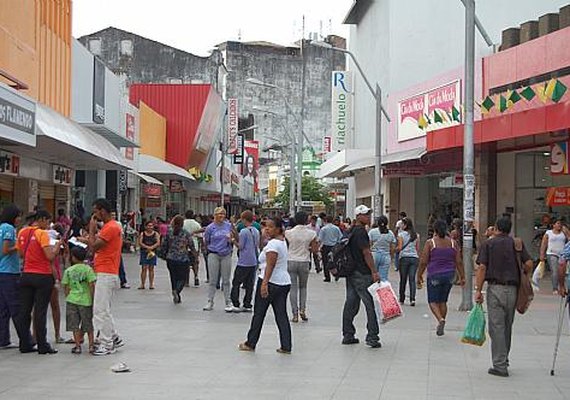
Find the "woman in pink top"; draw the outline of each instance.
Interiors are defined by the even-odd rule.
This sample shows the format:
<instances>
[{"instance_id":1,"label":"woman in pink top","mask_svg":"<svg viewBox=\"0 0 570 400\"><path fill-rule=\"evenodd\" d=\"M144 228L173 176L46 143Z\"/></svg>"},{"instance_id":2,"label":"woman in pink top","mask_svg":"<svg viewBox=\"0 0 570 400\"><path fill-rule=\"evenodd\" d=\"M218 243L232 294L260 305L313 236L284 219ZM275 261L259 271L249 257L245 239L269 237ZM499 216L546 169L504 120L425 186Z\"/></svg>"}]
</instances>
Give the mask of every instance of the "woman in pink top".
<instances>
[{"instance_id":1,"label":"woman in pink top","mask_svg":"<svg viewBox=\"0 0 570 400\"><path fill-rule=\"evenodd\" d=\"M169 226L166 221L163 220L159 217L157 217L158 225L158 230L161 237L163 237L167 235Z\"/></svg>"}]
</instances>

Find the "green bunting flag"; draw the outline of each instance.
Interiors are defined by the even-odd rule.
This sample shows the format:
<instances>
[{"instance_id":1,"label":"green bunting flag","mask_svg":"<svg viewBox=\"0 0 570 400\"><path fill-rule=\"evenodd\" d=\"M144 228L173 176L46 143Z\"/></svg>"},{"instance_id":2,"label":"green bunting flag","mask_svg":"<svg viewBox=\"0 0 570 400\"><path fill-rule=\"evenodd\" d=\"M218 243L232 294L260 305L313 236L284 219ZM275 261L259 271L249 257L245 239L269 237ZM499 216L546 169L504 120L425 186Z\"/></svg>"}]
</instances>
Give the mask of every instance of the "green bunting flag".
<instances>
[{"instance_id":1,"label":"green bunting flag","mask_svg":"<svg viewBox=\"0 0 570 400\"><path fill-rule=\"evenodd\" d=\"M528 86L519 93L525 100L530 101L537 95L531 86Z\"/></svg>"},{"instance_id":2,"label":"green bunting flag","mask_svg":"<svg viewBox=\"0 0 570 400\"><path fill-rule=\"evenodd\" d=\"M521 100L521 96L519 94L516 90L514 90L509 93L507 98L508 102L508 106L509 108L511 107L519 101Z\"/></svg>"},{"instance_id":3,"label":"green bunting flag","mask_svg":"<svg viewBox=\"0 0 570 400\"><path fill-rule=\"evenodd\" d=\"M481 105L481 109L483 113L488 113L492 108L495 104L491 97L487 96L482 102Z\"/></svg>"},{"instance_id":4,"label":"green bunting flag","mask_svg":"<svg viewBox=\"0 0 570 400\"><path fill-rule=\"evenodd\" d=\"M442 116L436 111L438 110L434 110L434 123L442 123L443 121Z\"/></svg>"},{"instance_id":5,"label":"green bunting flag","mask_svg":"<svg viewBox=\"0 0 570 400\"><path fill-rule=\"evenodd\" d=\"M553 102L558 103L562 98L567 90L567 87L561 82L557 79L551 79L547 85L545 91L546 96L552 100Z\"/></svg>"},{"instance_id":6,"label":"green bunting flag","mask_svg":"<svg viewBox=\"0 0 570 400\"><path fill-rule=\"evenodd\" d=\"M454 106L452 106L451 115L451 119L454 121L460 122L461 120L461 114L459 110Z\"/></svg>"}]
</instances>

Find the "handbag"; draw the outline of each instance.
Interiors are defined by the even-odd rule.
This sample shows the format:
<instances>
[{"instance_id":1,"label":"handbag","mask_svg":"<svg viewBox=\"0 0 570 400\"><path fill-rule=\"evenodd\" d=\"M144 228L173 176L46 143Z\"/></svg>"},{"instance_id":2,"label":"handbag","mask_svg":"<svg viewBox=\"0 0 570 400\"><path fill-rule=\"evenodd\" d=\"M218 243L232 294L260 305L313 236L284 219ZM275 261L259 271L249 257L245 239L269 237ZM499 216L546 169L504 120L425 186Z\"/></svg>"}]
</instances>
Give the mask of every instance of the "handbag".
<instances>
[{"instance_id":1,"label":"handbag","mask_svg":"<svg viewBox=\"0 0 570 400\"><path fill-rule=\"evenodd\" d=\"M520 314L524 314L528 309L534 297L534 291L529 276L525 273L523 265L521 256L523 249L523 241L519 238L515 238L514 243L514 248L516 255L517 264L519 269L520 277L520 283L518 289L517 298L516 309Z\"/></svg>"}]
</instances>

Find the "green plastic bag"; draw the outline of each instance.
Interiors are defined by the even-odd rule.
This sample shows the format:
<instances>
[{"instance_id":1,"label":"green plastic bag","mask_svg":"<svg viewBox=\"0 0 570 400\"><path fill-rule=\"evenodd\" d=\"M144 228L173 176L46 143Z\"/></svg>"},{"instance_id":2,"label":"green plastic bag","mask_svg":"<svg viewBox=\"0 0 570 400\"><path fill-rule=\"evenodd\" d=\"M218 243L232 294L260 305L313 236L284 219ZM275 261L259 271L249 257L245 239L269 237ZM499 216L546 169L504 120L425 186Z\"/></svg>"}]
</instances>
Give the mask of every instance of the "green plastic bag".
<instances>
[{"instance_id":1,"label":"green plastic bag","mask_svg":"<svg viewBox=\"0 0 570 400\"><path fill-rule=\"evenodd\" d=\"M474 308L471 311L469 316L467 320L466 326L461 339L463 343L471 344L479 346L482 346L486 339L485 329L486 325L485 315L481 304L476 304Z\"/></svg>"}]
</instances>

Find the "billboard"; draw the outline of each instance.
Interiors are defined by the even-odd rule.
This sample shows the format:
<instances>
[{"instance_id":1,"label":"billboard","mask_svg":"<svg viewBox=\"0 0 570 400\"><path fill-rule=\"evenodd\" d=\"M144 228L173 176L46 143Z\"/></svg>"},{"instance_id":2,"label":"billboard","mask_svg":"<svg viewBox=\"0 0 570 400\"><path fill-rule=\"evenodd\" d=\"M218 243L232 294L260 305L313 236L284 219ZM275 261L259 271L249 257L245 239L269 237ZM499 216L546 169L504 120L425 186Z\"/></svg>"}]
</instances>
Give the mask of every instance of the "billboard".
<instances>
[{"instance_id":1,"label":"billboard","mask_svg":"<svg viewBox=\"0 0 570 400\"><path fill-rule=\"evenodd\" d=\"M426 132L451 126L461 124L461 81L457 80L452 82L402 100L398 102L398 141L404 141L424 136Z\"/></svg>"},{"instance_id":2,"label":"billboard","mask_svg":"<svg viewBox=\"0 0 570 400\"><path fill-rule=\"evenodd\" d=\"M550 157L551 157L550 167L550 171L551 175L564 175L569 174L568 146L568 142L563 142L557 143L551 145Z\"/></svg>"},{"instance_id":3,"label":"billboard","mask_svg":"<svg viewBox=\"0 0 570 400\"><path fill-rule=\"evenodd\" d=\"M254 187L254 192L257 193L259 192L258 174L259 166L259 142L252 140L246 140L244 144L244 161L242 165L242 175L244 179L249 178L253 181Z\"/></svg>"},{"instance_id":4,"label":"billboard","mask_svg":"<svg viewBox=\"0 0 570 400\"><path fill-rule=\"evenodd\" d=\"M353 125L353 115L352 111L353 95L352 87L353 79L351 71L332 71L332 97L331 101L332 115L332 133L330 151L337 152L345 149L347 137L352 129Z\"/></svg>"}]
</instances>

